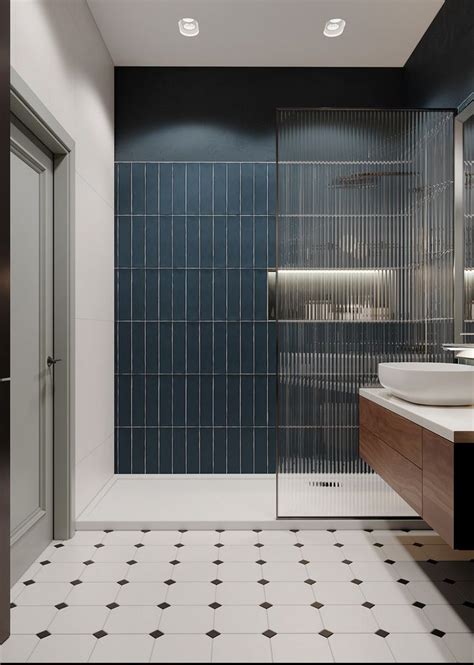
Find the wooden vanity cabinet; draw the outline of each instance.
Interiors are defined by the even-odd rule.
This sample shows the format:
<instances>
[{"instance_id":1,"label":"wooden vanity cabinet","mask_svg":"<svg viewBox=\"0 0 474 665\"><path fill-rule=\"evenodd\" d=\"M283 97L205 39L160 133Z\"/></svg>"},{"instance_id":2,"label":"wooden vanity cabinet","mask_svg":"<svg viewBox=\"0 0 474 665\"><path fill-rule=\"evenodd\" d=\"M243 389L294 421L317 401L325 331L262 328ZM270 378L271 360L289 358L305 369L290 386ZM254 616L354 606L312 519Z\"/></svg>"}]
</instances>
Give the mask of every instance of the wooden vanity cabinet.
<instances>
[{"instance_id":1,"label":"wooden vanity cabinet","mask_svg":"<svg viewBox=\"0 0 474 665\"><path fill-rule=\"evenodd\" d=\"M456 549L474 549L474 531L472 517L472 508L474 501L472 493L474 468L474 443L452 442L365 398L360 397L360 429L359 440L360 456L452 547Z\"/></svg>"}]
</instances>

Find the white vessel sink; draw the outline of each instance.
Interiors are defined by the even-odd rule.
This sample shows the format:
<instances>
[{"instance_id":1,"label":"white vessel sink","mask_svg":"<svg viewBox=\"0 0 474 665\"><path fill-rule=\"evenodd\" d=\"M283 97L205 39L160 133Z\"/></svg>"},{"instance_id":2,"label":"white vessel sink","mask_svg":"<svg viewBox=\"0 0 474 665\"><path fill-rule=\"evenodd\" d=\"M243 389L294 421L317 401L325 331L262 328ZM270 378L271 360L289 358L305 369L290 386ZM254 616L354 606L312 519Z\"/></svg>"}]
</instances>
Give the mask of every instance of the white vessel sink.
<instances>
[{"instance_id":1,"label":"white vessel sink","mask_svg":"<svg viewBox=\"0 0 474 665\"><path fill-rule=\"evenodd\" d=\"M410 402L428 405L442 405L449 406L474 404L474 366L462 365L450 363L394 362L396 363L379 363L378 368L379 382L395 396Z\"/></svg>"}]
</instances>

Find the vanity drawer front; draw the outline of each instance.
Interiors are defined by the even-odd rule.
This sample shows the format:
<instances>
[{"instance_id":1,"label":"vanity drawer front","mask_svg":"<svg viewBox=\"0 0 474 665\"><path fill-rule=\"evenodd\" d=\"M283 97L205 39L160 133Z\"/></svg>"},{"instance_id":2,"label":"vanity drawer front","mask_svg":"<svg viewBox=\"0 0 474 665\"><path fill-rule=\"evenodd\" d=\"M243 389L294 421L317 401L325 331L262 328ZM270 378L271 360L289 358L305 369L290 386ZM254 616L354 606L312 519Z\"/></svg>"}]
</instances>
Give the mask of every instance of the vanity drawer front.
<instances>
[{"instance_id":1,"label":"vanity drawer front","mask_svg":"<svg viewBox=\"0 0 474 665\"><path fill-rule=\"evenodd\" d=\"M360 398L360 426L370 431L396 451L421 468L422 464L422 427L364 398Z\"/></svg>"},{"instance_id":2,"label":"vanity drawer front","mask_svg":"<svg viewBox=\"0 0 474 665\"><path fill-rule=\"evenodd\" d=\"M454 444L431 432L424 430L423 437L423 517L428 524L439 533L439 534L450 546L454 547L454 462L455 448Z\"/></svg>"},{"instance_id":3,"label":"vanity drawer front","mask_svg":"<svg viewBox=\"0 0 474 665\"><path fill-rule=\"evenodd\" d=\"M361 425L359 439L359 452L362 458L421 516L422 510L422 473L421 469L375 435Z\"/></svg>"}]
</instances>

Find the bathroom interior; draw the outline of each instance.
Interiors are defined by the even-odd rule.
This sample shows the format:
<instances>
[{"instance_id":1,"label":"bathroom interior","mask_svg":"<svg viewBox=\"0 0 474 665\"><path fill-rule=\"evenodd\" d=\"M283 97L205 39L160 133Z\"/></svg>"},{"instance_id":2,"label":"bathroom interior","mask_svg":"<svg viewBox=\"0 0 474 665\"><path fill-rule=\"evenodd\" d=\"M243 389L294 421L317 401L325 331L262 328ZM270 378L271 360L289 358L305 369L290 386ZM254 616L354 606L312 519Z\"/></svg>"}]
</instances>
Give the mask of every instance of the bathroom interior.
<instances>
[{"instance_id":1,"label":"bathroom interior","mask_svg":"<svg viewBox=\"0 0 474 665\"><path fill-rule=\"evenodd\" d=\"M474 4L467 0L14 0L1 6L10 12L9 119L11 214L8 269L11 275L8 366L1 367L0 398L9 390L9 428L0 432L11 453L1 477L9 485L8 514L0 506L0 561L10 572L0 584L0 662L474 662L474 532L471 513L474 458Z\"/></svg>"}]
</instances>

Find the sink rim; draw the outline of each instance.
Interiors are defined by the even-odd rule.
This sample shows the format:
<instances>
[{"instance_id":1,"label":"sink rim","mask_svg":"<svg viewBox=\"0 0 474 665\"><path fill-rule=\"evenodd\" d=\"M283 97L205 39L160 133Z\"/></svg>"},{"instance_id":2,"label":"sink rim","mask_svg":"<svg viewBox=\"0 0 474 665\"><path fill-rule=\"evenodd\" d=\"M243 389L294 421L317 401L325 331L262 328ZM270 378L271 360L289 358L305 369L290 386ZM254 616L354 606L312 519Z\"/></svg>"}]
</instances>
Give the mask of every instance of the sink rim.
<instances>
[{"instance_id":1,"label":"sink rim","mask_svg":"<svg viewBox=\"0 0 474 665\"><path fill-rule=\"evenodd\" d=\"M474 366L454 363L428 362L424 363L424 362L415 361L413 362L408 361L404 362L383 362L378 364L378 368L388 368L393 370L408 371L415 371L419 373L430 373L438 371L443 373L452 372L463 372L474 373Z\"/></svg>"}]
</instances>

